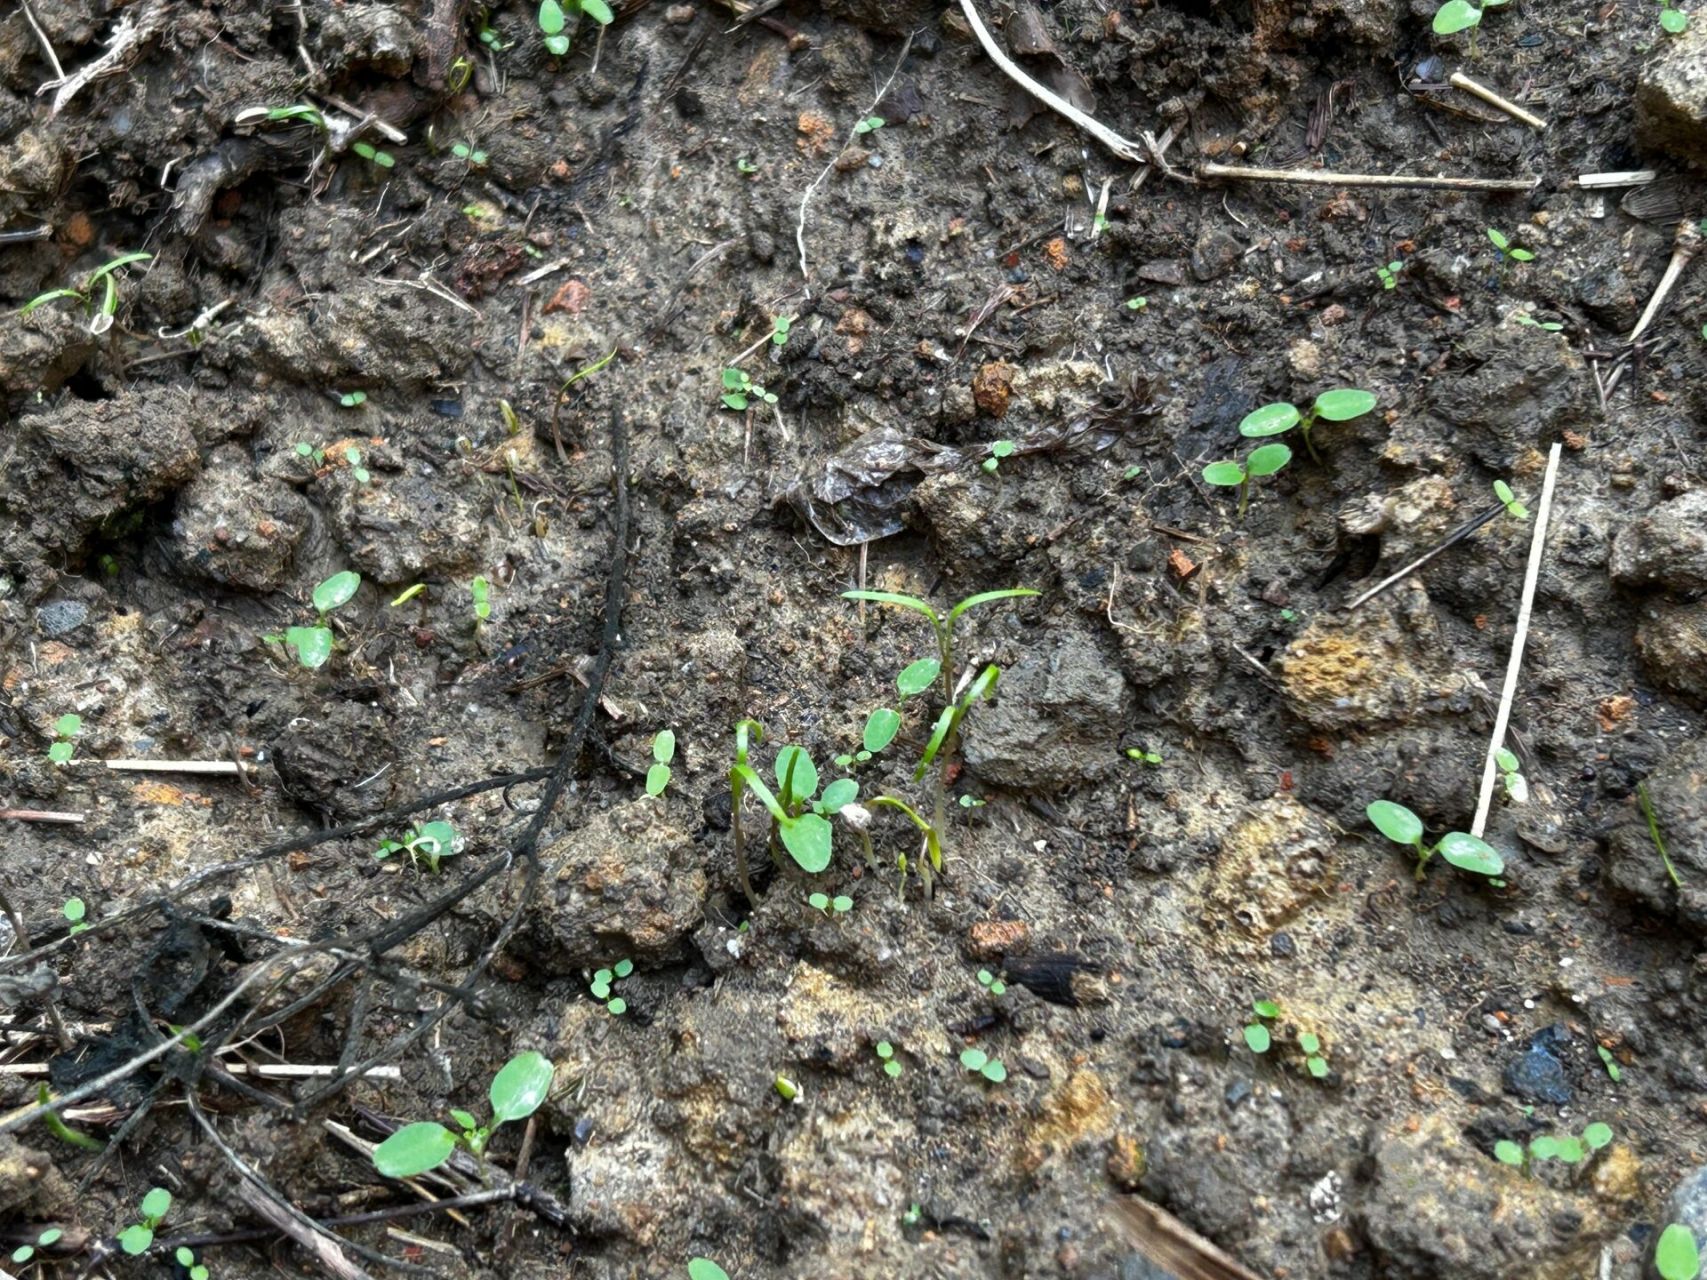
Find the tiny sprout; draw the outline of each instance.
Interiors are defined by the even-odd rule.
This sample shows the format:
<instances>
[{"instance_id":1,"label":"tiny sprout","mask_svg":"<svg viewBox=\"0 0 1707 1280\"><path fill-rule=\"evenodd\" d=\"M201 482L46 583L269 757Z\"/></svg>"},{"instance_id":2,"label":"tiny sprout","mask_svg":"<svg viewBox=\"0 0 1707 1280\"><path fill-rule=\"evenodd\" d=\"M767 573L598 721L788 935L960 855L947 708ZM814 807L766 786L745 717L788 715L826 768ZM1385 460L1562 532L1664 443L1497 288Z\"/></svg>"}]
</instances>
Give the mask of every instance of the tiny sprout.
<instances>
[{"instance_id":1,"label":"tiny sprout","mask_svg":"<svg viewBox=\"0 0 1707 1280\"><path fill-rule=\"evenodd\" d=\"M25 1244L14 1250L10 1256L13 1263L20 1265L27 1263L33 1258L37 1250L47 1248L58 1242L64 1233L58 1228L48 1228L39 1233L34 1244Z\"/></svg>"},{"instance_id":2,"label":"tiny sprout","mask_svg":"<svg viewBox=\"0 0 1707 1280\"><path fill-rule=\"evenodd\" d=\"M626 1001L618 996L613 996L612 991L614 983L631 975L634 967L631 959L623 959L610 968L598 969L589 980L589 992L597 1000L605 1004L607 1011L613 1016L620 1016L627 1011Z\"/></svg>"},{"instance_id":3,"label":"tiny sprout","mask_svg":"<svg viewBox=\"0 0 1707 1280\"><path fill-rule=\"evenodd\" d=\"M789 338L793 317L780 315L774 318L771 339L773 344L780 347L786 344Z\"/></svg>"},{"instance_id":4,"label":"tiny sprout","mask_svg":"<svg viewBox=\"0 0 1707 1280\"><path fill-rule=\"evenodd\" d=\"M1688 15L1676 6L1676 0L1661 0L1661 8L1659 19L1662 29L1670 35L1681 35L1688 27Z\"/></svg>"},{"instance_id":5,"label":"tiny sprout","mask_svg":"<svg viewBox=\"0 0 1707 1280\"><path fill-rule=\"evenodd\" d=\"M874 1047L875 1054L882 1061L884 1073L891 1078L898 1078L902 1073L902 1064L896 1059L894 1047L887 1041L880 1041Z\"/></svg>"},{"instance_id":6,"label":"tiny sprout","mask_svg":"<svg viewBox=\"0 0 1707 1280\"><path fill-rule=\"evenodd\" d=\"M646 791L649 796L661 796L671 780L672 774L671 766L676 748L676 739L673 731L666 729L659 732L653 740L652 749L654 763L649 767L646 778Z\"/></svg>"},{"instance_id":7,"label":"tiny sprout","mask_svg":"<svg viewBox=\"0 0 1707 1280\"><path fill-rule=\"evenodd\" d=\"M758 166L752 163L748 158L737 158L736 165L738 172L748 176L759 172Z\"/></svg>"},{"instance_id":8,"label":"tiny sprout","mask_svg":"<svg viewBox=\"0 0 1707 1280\"><path fill-rule=\"evenodd\" d=\"M1318 1079L1326 1078L1330 1067L1321 1052L1320 1039L1312 1033L1300 1033L1297 1044L1306 1056L1306 1068L1312 1077Z\"/></svg>"},{"instance_id":9,"label":"tiny sprout","mask_svg":"<svg viewBox=\"0 0 1707 1280\"><path fill-rule=\"evenodd\" d=\"M395 159L390 153L376 148L372 144L365 142L355 142L351 148L355 153L379 168L390 169L395 166Z\"/></svg>"},{"instance_id":10,"label":"tiny sprout","mask_svg":"<svg viewBox=\"0 0 1707 1280\"><path fill-rule=\"evenodd\" d=\"M484 167L488 161L488 154L483 150L476 149L463 142L458 142L453 144L451 148L452 154L458 158L466 160L474 167Z\"/></svg>"},{"instance_id":11,"label":"tiny sprout","mask_svg":"<svg viewBox=\"0 0 1707 1280\"><path fill-rule=\"evenodd\" d=\"M415 1122L398 1129L373 1150L371 1159L382 1176L403 1179L417 1176L442 1166L460 1145L484 1164L484 1152L500 1125L531 1117L549 1096L555 1069L552 1061L536 1051L527 1051L509 1060L495 1075L488 1090L493 1119L489 1125L481 1125L470 1112L452 1108L450 1114L462 1131L459 1135L432 1121Z\"/></svg>"},{"instance_id":12,"label":"tiny sprout","mask_svg":"<svg viewBox=\"0 0 1707 1280\"><path fill-rule=\"evenodd\" d=\"M775 1090L785 1101L794 1102L799 1099L800 1090L797 1084L785 1076L778 1074L773 1081L773 1086Z\"/></svg>"},{"instance_id":13,"label":"tiny sprout","mask_svg":"<svg viewBox=\"0 0 1707 1280\"><path fill-rule=\"evenodd\" d=\"M1211 463L1203 469L1202 477L1207 484L1226 487L1237 486L1239 493L1238 519L1242 523L1248 506L1249 483L1252 478L1274 474L1285 468L1292 459L1292 452L1286 445L1276 443L1258 447L1249 454L1242 465L1234 460Z\"/></svg>"},{"instance_id":14,"label":"tiny sprout","mask_svg":"<svg viewBox=\"0 0 1707 1280\"><path fill-rule=\"evenodd\" d=\"M153 1243L155 1230L170 1210L173 1200L171 1193L164 1188L154 1187L145 1194L140 1205L141 1222L128 1226L118 1234L118 1238L121 1248L126 1255L137 1256L148 1251Z\"/></svg>"},{"instance_id":15,"label":"tiny sprout","mask_svg":"<svg viewBox=\"0 0 1707 1280\"><path fill-rule=\"evenodd\" d=\"M1508 514L1518 520L1527 520L1529 513L1527 507L1516 499L1513 490L1504 480L1496 480L1493 485L1495 495L1504 506Z\"/></svg>"},{"instance_id":16,"label":"tiny sprout","mask_svg":"<svg viewBox=\"0 0 1707 1280\"><path fill-rule=\"evenodd\" d=\"M1670 1223L1662 1230L1655 1247L1654 1260L1655 1269L1663 1280L1696 1280L1702 1273L1700 1249L1696 1238L1690 1227L1682 1223Z\"/></svg>"},{"instance_id":17,"label":"tiny sprout","mask_svg":"<svg viewBox=\"0 0 1707 1280\"><path fill-rule=\"evenodd\" d=\"M68 935L74 935L87 930L91 927L86 921L87 908L85 903L81 898L73 897L66 900L62 906L62 915L69 924Z\"/></svg>"},{"instance_id":18,"label":"tiny sprout","mask_svg":"<svg viewBox=\"0 0 1707 1280\"><path fill-rule=\"evenodd\" d=\"M54 724L55 741L50 745L47 754L49 760L56 765L65 765L71 761L75 753L75 745L73 740L82 730L82 721L80 715L68 713L57 718Z\"/></svg>"},{"instance_id":19,"label":"tiny sprout","mask_svg":"<svg viewBox=\"0 0 1707 1280\"><path fill-rule=\"evenodd\" d=\"M686 1267L689 1280L731 1280L727 1272L715 1262L707 1258L696 1257L689 1260Z\"/></svg>"},{"instance_id":20,"label":"tiny sprout","mask_svg":"<svg viewBox=\"0 0 1707 1280\"><path fill-rule=\"evenodd\" d=\"M1424 844L1424 829L1421 819L1405 806L1386 800L1377 800L1366 806L1366 814L1379 831L1393 842L1414 848L1417 857L1416 878L1422 880L1428 860L1437 852L1450 864L1464 870L1490 877L1500 877L1504 870L1503 857L1483 840L1467 833L1449 831L1433 848Z\"/></svg>"},{"instance_id":21,"label":"tiny sprout","mask_svg":"<svg viewBox=\"0 0 1707 1280\"><path fill-rule=\"evenodd\" d=\"M375 859L385 860L395 853L407 853L412 866L419 867L419 858L426 858L430 872L438 872L440 859L454 855L456 834L452 824L442 821L423 823L419 828L407 831L401 841L383 840L374 854Z\"/></svg>"},{"instance_id":22,"label":"tiny sprout","mask_svg":"<svg viewBox=\"0 0 1707 1280\"><path fill-rule=\"evenodd\" d=\"M1240 423L1240 433L1247 438L1264 438L1282 434L1296 425L1300 428L1312 460L1320 461L1312 442L1311 433L1318 420L1335 422L1346 421L1362 416L1375 408L1377 401L1373 393L1355 388L1336 388L1322 392L1307 410L1301 411L1289 402L1278 402L1262 406L1248 414Z\"/></svg>"},{"instance_id":23,"label":"tiny sprout","mask_svg":"<svg viewBox=\"0 0 1707 1280\"><path fill-rule=\"evenodd\" d=\"M984 799L967 794L963 794L959 798L958 802L961 807L967 809L980 807L984 807L986 803Z\"/></svg>"},{"instance_id":24,"label":"tiny sprout","mask_svg":"<svg viewBox=\"0 0 1707 1280\"><path fill-rule=\"evenodd\" d=\"M365 404L367 397L366 391L355 390L339 394L339 404L346 408L355 408Z\"/></svg>"},{"instance_id":25,"label":"tiny sprout","mask_svg":"<svg viewBox=\"0 0 1707 1280\"><path fill-rule=\"evenodd\" d=\"M1281 1011L1279 1005L1273 1001L1264 999L1252 1001L1252 1010L1258 1020L1245 1026L1242 1032L1243 1040L1253 1053L1260 1054L1266 1053L1272 1044L1272 1035L1265 1022L1279 1018Z\"/></svg>"},{"instance_id":26,"label":"tiny sprout","mask_svg":"<svg viewBox=\"0 0 1707 1280\"><path fill-rule=\"evenodd\" d=\"M491 614L490 583L484 576L477 576L471 580L470 587L473 611L477 625L489 620Z\"/></svg>"},{"instance_id":27,"label":"tiny sprout","mask_svg":"<svg viewBox=\"0 0 1707 1280\"><path fill-rule=\"evenodd\" d=\"M996 440L990 446L990 455L981 465L982 469L988 473L994 474L998 471L1000 459L1012 456L1015 451L1015 444L1010 440Z\"/></svg>"},{"instance_id":28,"label":"tiny sprout","mask_svg":"<svg viewBox=\"0 0 1707 1280\"><path fill-rule=\"evenodd\" d=\"M745 371L738 368L729 367L723 370L721 379L724 390L720 400L727 408L745 411L753 400L772 405L777 403L777 396L753 381Z\"/></svg>"},{"instance_id":29,"label":"tiny sprout","mask_svg":"<svg viewBox=\"0 0 1707 1280\"><path fill-rule=\"evenodd\" d=\"M360 465L362 456L360 450L354 447L350 447L345 450L345 458L351 468L351 474L358 484L365 485L371 484L371 473L365 468Z\"/></svg>"},{"instance_id":30,"label":"tiny sprout","mask_svg":"<svg viewBox=\"0 0 1707 1280\"><path fill-rule=\"evenodd\" d=\"M1565 326L1561 323L1554 321L1539 321L1526 312L1520 312L1513 315L1512 319L1519 324L1540 329L1549 332L1562 332Z\"/></svg>"},{"instance_id":31,"label":"tiny sprout","mask_svg":"<svg viewBox=\"0 0 1707 1280\"><path fill-rule=\"evenodd\" d=\"M1147 297L1140 295L1127 299L1124 304L1127 309L1135 312L1144 309L1147 305Z\"/></svg>"},{"instance_id":32,"label":"tiny sprout","mask_svg":"<svg viewBox=\"0 0 1707 1280\"><path fill-rule=\"evenodd\" d=\"M991 1058L982 1050L975 1048L967 1048L960 1053L959 1060L962 1066L969 1072L977 1074L992 1083L1003 1083L1007 1077L1007 1071L1004 1064L998 1059Z\"/></svg>"},{"instance_id":33,"label":"tiny sprout","mask_svg":"<svg viewBox=\"0 0 1707 1280\"><path fill-rule=\"evenodd\" d=\"M980 969L976 976L980 985L987 989L990 995L998 998L1006 992L1006 984L986 969Z\"/></svg>"},{"instance_id":34,"label":"tiny sprout","mask_svg":"<svg viewBox=\"0 0 1707 1280\"><path fill-rule=\"evenodd\" d=\"M1518 804L1528 803L1529 794L1527 782L1520 770L1520 763L1514 753L1501 746L1495 753L1496 764L1501 774L1504 788L1512 802Z\"/></svg>"},{"instance_id":35,"label":"tiny sprout","mask_svg":"<svg viewBox=\"0 0 1707 1280\"><path fill-rule=\"evenodd\" d=\"M1604 1066L1611 1081L1618 1084L1621 1080L1621 1070L1611 1051L1604 1046L1597 1046L1597 1053Z\"/></svg>"},{"instance_id":36,"label":"tiny sprout","mask_svg":"<svg viewBox=\"0 0 1707 1280\"><path fill-rule=\"evenodd\" d=\"M854 130L855 135L865 135L880 129L886 124L886 120L882 117L874 115L862 119L855 125Z\"/></svg>"},{"instance_id":37,"label":"tiny sprout","mask_svg":"<svg viewBox=\"0 0 1707 1280\"><path fill-rule=\"evenodd\" d=\"M924 1214L922 1208L917 1202L912 1202L902 1217L903 1226L912 1227L919 1225L924 1220Z\"/></svg>"},{"instance_id":38,"label":"tiny sprout","mask_svg":"<svg viewBox=\"0 0 1707 1280\"><path fill-rule=\"evenodd\" d=\"M1529 250L1511 247L1509 238L1497 229L1487 228L1487 237L1499 252L1503 260L1519 262L1528 262L1534 260L1535 254Z\"/></svg>"},{"instance_id":39,"label":"tiny sprout","mask_svg":"<svg viewBox=\"0 0 1707 1280\"><path fill-rule=\"evenodd\" d=\"M814 892L808 896L808 905L826 915L833 913L842 914L852 911L854 901L846 895L839 895L833 898L821 892Z\"/></svg>"},{"instance_id":40,"label":"tiny sprout","mask_svg":"<svg viewBox=\"0 0 1707 1280\"><path fill-rule=\"evenodd\" d=\"M1380 280L1385 291L1390 291L1396 289L1399 283L1399 278L1405 266L1403 260L1395 260L1383 266L1376 266L1375 272Z\"/></svg>"},{"instance_id":41,"label":"tiny sprout","mask_svg":"<svg viewBox=\"0 0 1707 1280\"><path fill-rule=\"evenodd\" d=\"M1159 753L1136 747L1125 748L1124 754L1127 758L1136 762L1159 767L1163 762L1163 758Z\"/></svg>"}]
</instances>

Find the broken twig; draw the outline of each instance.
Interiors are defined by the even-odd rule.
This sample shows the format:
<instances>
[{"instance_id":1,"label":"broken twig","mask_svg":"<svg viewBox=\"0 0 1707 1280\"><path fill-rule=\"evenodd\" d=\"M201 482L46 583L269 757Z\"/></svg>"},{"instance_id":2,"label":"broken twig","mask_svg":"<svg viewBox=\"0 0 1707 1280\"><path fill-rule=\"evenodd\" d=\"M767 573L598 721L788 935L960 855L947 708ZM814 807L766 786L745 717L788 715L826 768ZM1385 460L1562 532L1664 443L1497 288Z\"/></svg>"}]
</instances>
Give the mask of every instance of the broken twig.
<instances>
[{"instance_id":1,"label":"broken twig","mask_svg":"<svg viewBox=\"0 0 1707 1280\"><path fill-rule=\"evenodd\" d=\"M1505 508L1496 505L1452 532L1440 544L1385 579L1351 602L1347 607L1348 612L1355 610L1399 581L1420 569L1437 556L1463 540L1499 515Z\"/></svg>"},{"instance_id":2,"label":"broken twig","mask_svg":"<svg viewBox=\"0 0 1707 1280\"><path fill-rule=\"evenodd\" d=\"M85 822L85 814L80 812L50 811L8 808L0 810L0 819L8 819L16 821L56 824L79 824Z\"/></svg>"}]
</instances>

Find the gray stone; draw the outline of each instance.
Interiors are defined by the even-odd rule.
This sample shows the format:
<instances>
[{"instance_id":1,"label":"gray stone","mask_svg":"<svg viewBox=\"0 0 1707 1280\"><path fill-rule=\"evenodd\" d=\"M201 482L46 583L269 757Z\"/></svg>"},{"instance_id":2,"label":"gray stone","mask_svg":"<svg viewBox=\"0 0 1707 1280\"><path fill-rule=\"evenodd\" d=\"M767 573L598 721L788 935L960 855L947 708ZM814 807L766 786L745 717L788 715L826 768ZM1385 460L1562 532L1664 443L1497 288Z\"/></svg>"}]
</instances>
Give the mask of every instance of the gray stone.
<instances>
[{"instance_id":1,"label":"gray stone","mask_svg":"<svg viewBox=\"0 0 1707 1280\"><path fill-rule=\"evenodd\" d=\"M1636 96L1637 137L1641 146L1669 153L1693 164L1707 164L1707 25L1696 18L1681 35L1656 37L1657 54L1640 73Z\"/></svg>"},{"instance_id":2,"label":"gray stone","mask_svg":"<svg viewBox=\"0 0 1707 1280\"><path fill-rule=\"evenodd\" d=\"M1049 653L1030 656L1002 675L996 702L976 704L966 719L964 750L967 766L983 781L1022 790L1051 791L1109 776L1119 765L1116 744L1124 724L1124 679L1087 637L1069 633Z\"/></svg>"},{"instance_id":3,"label":"gray stone","mask_svg":"<svg viewBox=\"0 0 1707 1280\"><path fill-rule=\"evenodd\" d=\"M1674 885L1654 843L1646 820L1633 800L1624 821L1613 832L1608 843L1608 879L1613 886L1648 909L1662 915L1674 913L1683 928L1695 936L1707 939L1707 739L1682 745L1667 756L1646 780L1646 787L1668 852L1683 884Z\"/></svg>"},{"instance_id":4,"label":"gray stone","mask_svg":"<svg viewBox=\"0 0 1707 1280\"><path fill-rule=\"evenodd\" d=\"M1201 233L1193 248L1191 259L1192 274L1200 281L1211 281L1227 274L1240 260L1242 249L1239 243L1229 232L1216 228L1210 228Z\"/></svg>"},{"instance_id":5,"label":"gray stone","mask_svg":"<svg viewBox=\"0 0 1707 1280\"><path fill-rule=\"evenodd\" d=\"M1678 605L1664 600L1651 603L1645 608L1636 633L1636 645L1649 678L1659 687L1690 697L1707 699L1707 600Z\"/></svg>"},{"instance_id":6,"label":"gray stone","mask_svg":"<svg viewBox=\"0 0 1707 1280\"><path fill-rule=\"evenodd\" d=\"M1707 591L1707 489L1692 491L1658 505L1616 534L1608 567L1614 581L1628 587L1658 587L1687 592Z\"/></svg>"},{"instance_id":7,"label":"gray stone","mask_svg":"<svg viewBox=\"0 0 1707 1280\"><path fill-rule=\"evenodd\" d=\"M87 619L90 611L88 605L76 600L61 599L45 604L37 613L37 625L42 635L48 638L54 638L67 634L81 626Z\"/></svg>"}]
</instances>

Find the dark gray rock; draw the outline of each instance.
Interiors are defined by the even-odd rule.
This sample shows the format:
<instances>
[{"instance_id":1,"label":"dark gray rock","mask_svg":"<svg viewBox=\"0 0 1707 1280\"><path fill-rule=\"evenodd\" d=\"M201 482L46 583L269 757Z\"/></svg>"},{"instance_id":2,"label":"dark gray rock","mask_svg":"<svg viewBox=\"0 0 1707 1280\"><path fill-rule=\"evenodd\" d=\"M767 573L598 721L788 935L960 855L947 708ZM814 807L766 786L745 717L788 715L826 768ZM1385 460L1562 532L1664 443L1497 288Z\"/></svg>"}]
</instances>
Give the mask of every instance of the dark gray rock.
<instances>
[{"instance_id":1,"label":"dark gray rock","mask_svg":"<svg viewBox=\"0 0 1707 1280\"><path fill-rule=\"evenodd\" d=\"M88 605L78 600L61 599L46 604L38 611L37 618L38 629L44 637L55 638L73 632L86 621L90 611Z\"/></svg>"},{"instance_id":2,"label":"dark gray rock","mask_svg":"<svg viewBox=\"0 0 1707 1280\"><path fill-rule=\"evenodd\" d=\"M1698 937L1707 938L1707 741L1697 741L1675 748L1646 779L1646 786L1662 836L1682 884L1674 884L1661 859L1644 816L1632 799L1627 815L1609 839L1607 875L1612 886L1647 909L1663 915L1674 913L1684 929Z\"/></svg>"},{"instance_id":3,"label":"dark gray rock","mask_svg":"<svg viewBox=\"0 0 1707 1280\"><path fill-rule=\"evenodd\" d=\"M1191 258L1192 274L1200 281L1207 282L1228 274L1239 261L1243 251L1236 238L1220 228L1210 228L1201 233L1193 248Z\"/></svg>"},{"instance_id":4,"label":"dark gray rock","mask_svg":"<svg viewBox=\"0 0 1707 1280\"><path fill-rule=\"evenodd\" d=\"M1614 581L1627 587L1658 587L1687 592L1707 591L1707 489L1695 490L1657 505L1619 532L1614 540L1608 569Z\"/></svg>"},{"instance_id":5,"label":"dark gray rock","mask_svg":"<svg viewBox=\"0 0 1707 1280\"><path fill-rule=\"evenodd\" d=\"M1116 744L1124 724L1125 682L1090 640L1076 633L1063 637L1049 653L1030 656L1002 675L997 702L976 704L966 719L964 750L967 766L980 778L992 784L1030 791L1054 791L1075 783L1092 782L1110 775L1120 764Z\"/></svg>"},{"instance_id":6,"label":"dark gray rock","mask_svg":"<svg viewBox=\"0 0 1707 1280\"><path fill-rule=\"evenodd\" d=\"M1707 164L1707 24L1693 19L1683 34L1656 37L1657 55L1641 71L1636 94L1637 136L1641 146L1662 151L1694 164Z\"/></svg>"},{"instance_id":7,"label":"dark gray rock","mask_svg":"<svg viewBox=\"0 0 1707 1280\"><path fill-rule=\"evenodd\" d=\"M1526 1101L1563 1106L1571 1103L1573 1095L1563 1064L1555 1051L1556 1046L1569 1040L1569 1033L1564 1028L1556 1026L1544 1029L1531 1038L1524 1052L1505 1067L1502 1080L1507 1091Z\"/></svg>"},{"instance_id":8,"label":"dark gray rock","mask_svg":"<svg viewBox=\"0 0 1707 1280\"><path fill-rule=\"evenodd\" d=\"M1679 604L1661 600L1649 604L1644 610L1636 634L1636 644L1649 678L1659 687L1691 697L1707 699L1707 601Z\"/></svg>"}]
</instances>

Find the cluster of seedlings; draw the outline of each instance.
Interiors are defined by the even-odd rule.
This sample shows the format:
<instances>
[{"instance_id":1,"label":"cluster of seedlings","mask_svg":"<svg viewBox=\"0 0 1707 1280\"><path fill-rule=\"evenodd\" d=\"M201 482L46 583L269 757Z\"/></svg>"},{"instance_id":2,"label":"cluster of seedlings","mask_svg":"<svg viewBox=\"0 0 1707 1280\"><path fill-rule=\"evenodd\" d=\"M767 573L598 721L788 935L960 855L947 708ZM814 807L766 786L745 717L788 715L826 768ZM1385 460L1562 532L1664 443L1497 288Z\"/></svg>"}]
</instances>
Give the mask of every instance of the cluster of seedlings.
<instances>
[{"instance_id":1,"label":"cluster of seedlings","mask_svg":"<svg viewBox=\"0 0 1707 1280\"><path fill-rule=\"evenodd\" d=\"M1321 462L1313 444L1312 431L1319 422L1343 422L1363 416L1375 408L1377 398L1370 392L1354 388L1337 388L1322 392L1306 410L1290 402L1276 402L1261 406L1245 416L1238 427L1242 436L1252 439L1268 439L1298 428L1312 460ZM1224 460L1207 464L1201 476L1208 485L1237 488L1239 496L1238 519L1243 522L1248 508L1251 480L1273 475L1288 467L1294 457L1290 446L1276 442L1257 446L1242 460Z\"/></svg>"}]
</instances>

